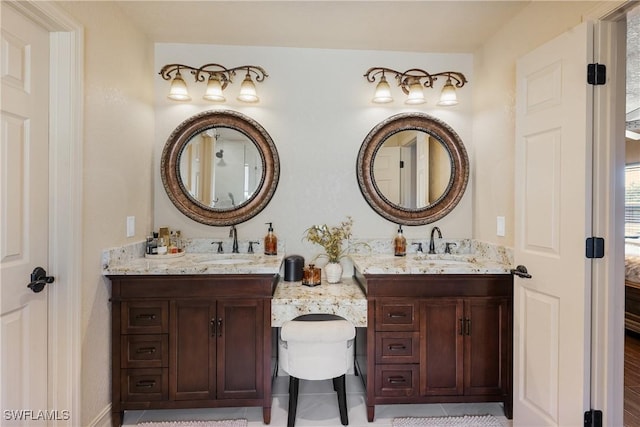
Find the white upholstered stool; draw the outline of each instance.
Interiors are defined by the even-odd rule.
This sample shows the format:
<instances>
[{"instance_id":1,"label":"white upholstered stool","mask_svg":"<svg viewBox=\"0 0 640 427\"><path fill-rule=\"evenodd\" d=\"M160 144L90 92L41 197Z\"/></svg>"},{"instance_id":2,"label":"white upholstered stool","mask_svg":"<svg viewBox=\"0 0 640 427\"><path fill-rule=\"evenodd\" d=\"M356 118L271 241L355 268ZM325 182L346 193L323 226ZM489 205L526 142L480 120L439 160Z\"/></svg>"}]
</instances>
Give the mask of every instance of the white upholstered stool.
<instances>
[{"instance_id":1,"label":"white upholstered stool","mask_svg":"<svg viewBox=\"0 0 640 427\"><path fill-rule=\"evenodd\" d=\"M280 332L278 366L290 376L289 391L288 427L293 427L295 423L299 383L299 379L310 380L332 379L334 388L338 396L340 417L342 425L348 425L346 398L345 375L354 362L350 357L353 353L350 348L353 344L353 340L355 336L355 327L348 321L338 316L328 315L311 315L302 316L284 323Z\"/></svg>"}]
</instances>

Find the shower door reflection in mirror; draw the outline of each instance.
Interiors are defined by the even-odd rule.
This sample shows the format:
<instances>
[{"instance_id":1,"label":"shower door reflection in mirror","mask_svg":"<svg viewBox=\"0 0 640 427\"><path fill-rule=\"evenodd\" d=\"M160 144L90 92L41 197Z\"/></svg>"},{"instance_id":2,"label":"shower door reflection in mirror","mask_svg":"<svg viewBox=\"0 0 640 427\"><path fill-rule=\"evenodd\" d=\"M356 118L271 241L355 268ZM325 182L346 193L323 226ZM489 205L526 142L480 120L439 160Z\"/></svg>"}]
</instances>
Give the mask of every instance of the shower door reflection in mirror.
<instances>
[{"instance_id":1,"label":"shower door reflection in mirror","mask_svg":"<svg viewBox=\"0 0 640 427\"><path fill-rule=\"evenodd\" d=\"M180 178L184 187L191 197L203 205L218 210L233 209L247 200L252 196L258 187L262 174L262 158L255 144L243 133L234 129L220 127L205 130L194 135L184 148L180 156Z\"/></svg>"},{"instance_id":2,"label":"shower door reflection in mirror","mask_svg":"<svg viewBox=\"0 0 640 427\"><path fill-rule=\"evenodd\" d=\"M393 135L386 139L376 154L373 165L375 183L382 195L391 203L409 209L419 209L431 205L441 198L450 185L451 177L451 162L449 153L443 144L428 133L414 130L404 130Z\"/></svg>"}]
</instances>

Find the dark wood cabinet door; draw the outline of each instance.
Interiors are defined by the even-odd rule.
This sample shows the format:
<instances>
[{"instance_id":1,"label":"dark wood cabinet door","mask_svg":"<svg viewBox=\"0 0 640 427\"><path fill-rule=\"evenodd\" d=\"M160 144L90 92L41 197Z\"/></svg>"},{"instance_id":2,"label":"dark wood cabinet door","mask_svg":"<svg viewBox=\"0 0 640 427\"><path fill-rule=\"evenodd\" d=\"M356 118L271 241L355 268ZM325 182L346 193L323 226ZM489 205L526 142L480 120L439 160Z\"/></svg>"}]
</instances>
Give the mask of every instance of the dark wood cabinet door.
<instances>
[{"instance_id":1,"label":"dark wood cabinet door","mask_svg":"<svg viewBox=\"0 0 640 427\"><path fill-rule=\"evenodd\" d=\"M470 298L465 301L465 318L469 320L465 327L465 360L464 387L466 395L498 395L506 393L508 376L509 345L507 341L509 337L509 301L505 298Z\"/></svg>"},{"instance_id":2,"label":"dark wood cabinet door","mask_svg":"<svg viewBox=\"0 0 640 427\"><path fill-rule=\"evenodd\" d=\"M216 343L215 334L215 301L206 300L176 300L171 302L170 312L170 368L169 372L170 394L170 400L206 400L215 398L216 363L215 350Z\"/></svg>"},{"instance_id":3,"label":"dark wood cabinet door","mask_svg":"<svg viewBox=\"0 0 640 427\"><path fill-rule=\"evenodd\" d=\"M421 371L421 394L425 396L451 396L463 394L463 344L464 322L463 313L464 305L462 299L434 299L423 299L420 310L421 357L420 367Z\"/></svg>"},{"instance_id":4,"label":"dark wood cabinet door","mask_svg":"<svg viewBox=\"0 0 640 427\"><path fill-rule=\"evenodd\" d=\"M260 299L220 299L217 304L217 399L250 399L261 398L263 393L263 346L265 338L264 307L264 301Z\"/></svg>"}]
</instances>

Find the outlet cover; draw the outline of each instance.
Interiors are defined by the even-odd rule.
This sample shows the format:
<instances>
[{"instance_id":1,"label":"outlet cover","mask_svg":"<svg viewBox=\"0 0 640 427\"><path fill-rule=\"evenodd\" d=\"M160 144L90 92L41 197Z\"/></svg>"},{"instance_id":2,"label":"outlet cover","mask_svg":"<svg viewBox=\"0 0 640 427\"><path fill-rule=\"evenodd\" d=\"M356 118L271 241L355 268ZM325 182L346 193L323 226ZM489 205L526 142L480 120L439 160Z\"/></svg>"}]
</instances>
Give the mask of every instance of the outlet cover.
<instances>
[{"instance_id":1,"label":"outlet cover","mask_svg":"<svg viewBox=\"0 0 640 427\"><path fill-rule=\"evenodd\" d=\"M503 216L497 216L497 236L505 237L505 217Z\"/></svg>"},{"instance_id":2,"label":"outlet cover","mask_svg":"<svg viewBox=\"0 0 640 427\"><path fill-rule=\"evenodd\" d=\"M135 216L128 216L126 219L126 237L134 237L135 235Z\"/></svg>"}]
</instances>

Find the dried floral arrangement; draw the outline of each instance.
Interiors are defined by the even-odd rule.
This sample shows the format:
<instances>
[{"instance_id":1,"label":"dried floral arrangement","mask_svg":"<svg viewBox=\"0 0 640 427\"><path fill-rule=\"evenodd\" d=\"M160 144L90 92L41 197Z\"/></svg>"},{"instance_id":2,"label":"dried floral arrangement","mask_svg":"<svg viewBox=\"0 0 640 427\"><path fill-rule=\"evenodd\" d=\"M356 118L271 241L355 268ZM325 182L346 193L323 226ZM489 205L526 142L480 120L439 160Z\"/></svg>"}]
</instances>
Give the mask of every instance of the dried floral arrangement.
<instances>
[{"instance_id":1,"label":"dried floral arrangement","mask_svg":"<svg viewBox=\"0 0 640 427\"><path fill-rule=\"evenodd\" d=\"M317 256L327 256L329 263L338 263L343 256L345 255L349 248L343 249L342 244L344 240L350 239L353 220L349 215L346 221L342 221L339 226L329 226L325 224L321 225L314 225L308 228L305 232L304 238L310 242L322 246L326 253Z\"/></svg>"}]
</instances>

